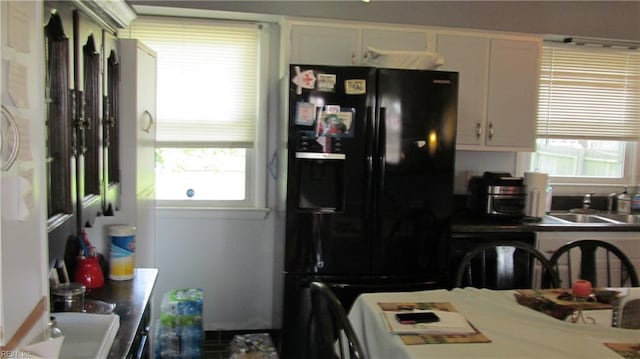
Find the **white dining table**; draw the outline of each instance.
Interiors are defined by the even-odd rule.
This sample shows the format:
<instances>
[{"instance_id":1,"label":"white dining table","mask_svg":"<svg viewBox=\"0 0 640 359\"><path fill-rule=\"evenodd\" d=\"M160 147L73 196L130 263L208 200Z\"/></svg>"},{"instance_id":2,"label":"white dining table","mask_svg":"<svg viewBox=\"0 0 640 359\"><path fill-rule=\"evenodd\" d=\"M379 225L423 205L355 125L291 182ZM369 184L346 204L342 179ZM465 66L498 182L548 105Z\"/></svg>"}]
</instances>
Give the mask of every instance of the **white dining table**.
<instances>
[{"instance_id":1,"label":"white dining table","mask_svg":"<svg viewBox=\"0 0 640 359\"><path fill-rule=\"evenodd\" d=\"M348 316L361 343L369 359L498 358L622 358L619 354L607 347L604 343L640 343L640 330L615 328L608 325L610 323L584 324L558 320L548 315L518 304L514 296L514 291L501 291L471 288L458 288L451 290L439 290L408 292L380 293L368 293L360 295L355 301ZM389 331L378 303L395 303L397 302L449 302L480 332L491 340L487 343L455 343L406 345L398 335Z\"/></svg>"}]
</instances>

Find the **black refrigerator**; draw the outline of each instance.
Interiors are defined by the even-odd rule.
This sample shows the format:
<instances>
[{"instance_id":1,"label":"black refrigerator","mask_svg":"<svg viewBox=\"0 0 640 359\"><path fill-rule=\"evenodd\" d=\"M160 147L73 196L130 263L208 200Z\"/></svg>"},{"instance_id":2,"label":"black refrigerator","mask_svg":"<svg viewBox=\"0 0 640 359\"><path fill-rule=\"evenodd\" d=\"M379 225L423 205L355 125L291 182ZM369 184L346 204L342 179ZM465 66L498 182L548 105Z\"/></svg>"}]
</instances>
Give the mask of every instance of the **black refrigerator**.
<instances>
[{"instance_id":1,"label":"black refrigerator","mask_svg":"<svg viewBox=\"0 0 640 359\"><path fill-rule=\"evenodd\" d=\"M458 73L444 71L388 69L364 67L339 67L308 65L290 65L288 115L286 226L282 355L285 359L315 358L308 341L311 333L309 282L320 279L331 287L347 311L357 295L364 292L421 290L443 288L448 285L447 261L453 200L453 185L457 112Z\"/></svg>"}]
</instances>

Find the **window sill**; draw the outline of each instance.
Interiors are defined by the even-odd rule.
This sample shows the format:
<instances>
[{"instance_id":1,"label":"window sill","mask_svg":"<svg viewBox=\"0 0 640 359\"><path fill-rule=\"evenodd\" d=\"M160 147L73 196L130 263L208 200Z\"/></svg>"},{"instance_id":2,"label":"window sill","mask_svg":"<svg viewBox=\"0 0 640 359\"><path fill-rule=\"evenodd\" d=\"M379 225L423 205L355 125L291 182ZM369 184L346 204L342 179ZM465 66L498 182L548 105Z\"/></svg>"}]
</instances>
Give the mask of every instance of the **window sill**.
<instances>
[{"instance_id":1,"label":"window sill","mask_svg":"<svg viewBox=\"0 0 640 359\"><path fill-rule=\"evenodd\" d=\"M200 219L232 219L255 220L263 220L267 217L271 210L268 208L229 208L207 207L157 207L157 218L177 218Z\"/></svg>"}]
</instances>

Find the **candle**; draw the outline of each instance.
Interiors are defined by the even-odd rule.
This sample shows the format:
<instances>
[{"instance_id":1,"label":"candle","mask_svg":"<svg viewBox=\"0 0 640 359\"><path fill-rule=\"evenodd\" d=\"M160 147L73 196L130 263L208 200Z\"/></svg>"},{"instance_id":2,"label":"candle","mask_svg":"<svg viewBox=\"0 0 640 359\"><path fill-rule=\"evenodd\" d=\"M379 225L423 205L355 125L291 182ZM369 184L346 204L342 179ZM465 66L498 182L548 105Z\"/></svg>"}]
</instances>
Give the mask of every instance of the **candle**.
<instances>
[{"instance_id":1,"label":"candle","mask_svg":"<svg viewBox=\"0 0 640 359\"><path fill-rule=\"evenodd\" d=\"M572 293L574 297L589 297L591 293L592 285L590 284L592 283L587 280L577 279L573 284L572 289Z\"/></svg>"}]
</instances>

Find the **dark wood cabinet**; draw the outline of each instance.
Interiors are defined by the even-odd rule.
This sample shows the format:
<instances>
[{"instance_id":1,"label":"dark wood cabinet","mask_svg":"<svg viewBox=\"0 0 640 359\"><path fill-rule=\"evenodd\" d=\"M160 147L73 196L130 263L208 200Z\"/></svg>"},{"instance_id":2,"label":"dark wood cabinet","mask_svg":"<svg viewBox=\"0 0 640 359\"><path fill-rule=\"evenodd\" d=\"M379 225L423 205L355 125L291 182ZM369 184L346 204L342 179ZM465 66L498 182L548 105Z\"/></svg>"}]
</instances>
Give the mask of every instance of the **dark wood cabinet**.
<instances>
[{"instance_id":1,"label":"dark wood cabinet","mask_svg":"<svg viewBox=\"0 0 640 359\"><path fill-rule=\"evenodd\" d=\"M143 314L137 330L131 347L126 357L128 359L134 359L151 358L150 340L151 322L150 306L148 303Z\"/></svg>"},{"instance_id":2,"label":"dark wood cabinet","mask_svg":"<svg viewBox=\"0 0 640 359\"><path fill-rule=\"evenodd\" d=\"M49 260L50 264L64 257L67 240L78 233L76 177L76 163L73 148L75 137L72 120L76 111L76 97L73 76L74 71L73 50L73 8L65 3L46 2L44 6L44 19L45 95L46 137L45 143L46 151L47 186L47 222L49 242Z\"/></svg>"},{"instance_id":3,"label":"dark wood cabinet","mask_svg":"<svg viewBox=\"0 0 640 359\"><path fill-rule=\"evenodd\" d=\"M151 301L159 270L155 268L135 268L134 279L123 281L106 280L104 286L88 294L89 298L96 299L117 304L113 312L120 316L120 326L112 345L108 358L153 358L151 351L149 339L152 328L151 317Z\"/></svg>"},{"instance_id":4,"label":"dark wood cabinet","mask_svg":"<svg viewBox=\"0 0 640 359\"><path fill-rule=\"evenodd\" d=\"M119 124L120 62L117 45L117 32L107 19L103 19L84 3L72 1L44 1L45 45L45 87L47 175L48 230L50 251L49 260L51 265L67 256L75 257L77 249L76 237L81 234L83 228L92 226L98 216L111 216L118 208L120 180L118 128Z\"/></svg>"}]
</instances>

